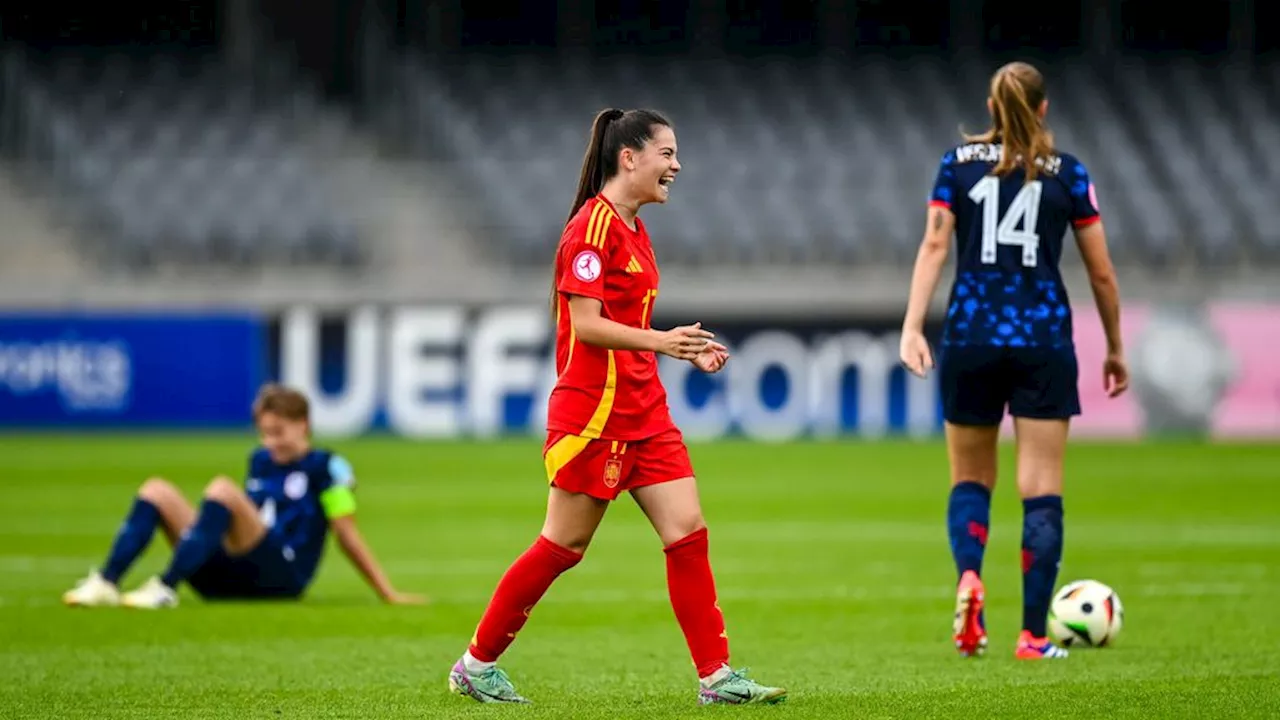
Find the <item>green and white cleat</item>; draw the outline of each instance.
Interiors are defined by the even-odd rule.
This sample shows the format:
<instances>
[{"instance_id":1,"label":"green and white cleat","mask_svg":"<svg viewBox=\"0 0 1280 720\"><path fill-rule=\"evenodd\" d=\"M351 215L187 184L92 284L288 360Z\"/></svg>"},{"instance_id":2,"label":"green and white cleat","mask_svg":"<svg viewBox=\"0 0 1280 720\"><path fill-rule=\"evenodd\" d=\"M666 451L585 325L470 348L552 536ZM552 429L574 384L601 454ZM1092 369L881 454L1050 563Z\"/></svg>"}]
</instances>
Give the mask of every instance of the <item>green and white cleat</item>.
<instances>
[{"instance_id":1,"label":"green and white cleat","mask_svg":"<svg viewBox=\"0 0 1280 720\"><path fill-rule=\"evenodd\" d=\"M72 589L63 594L62 601L65 605L73 607L113 607L118 605L120 601L120 594L116 586L103 578L99 571L93 570Z\"/></svg>"},{"instance_id":2,"label":"green and white cleat","mask_svg":"<svg viewBox=\"0 0 1280 720\"><path fill-rule=\"evenodd\" d=\"M723 704L775 704L785 701L788 692L783 688L766 686L748 678L745 670L729 670L724 677L710 685L701 687L698 701L700 705Z\"/></svg>"},{"instance_id":3,"label":"green and white cleat","mask_svg":"<svg viewBox=\"0 0 1280 720\"><path fill-rule=\"evenodd\" d=\"M176 591L166 585L157 577L152 577L138 589L123 595L121 599L121 604L126 607L136 609L153 609L172 608L178 606L178 597Z\"/></svg>"},{"instance_id":4,"label":"green and white cleat","mask_svg":"<svg viewBox=\"0 0 1280 720\"><path fill-rule=\"evenodd\" d=\"M449 677L449 688L451 692L484 703L530 704L529 700L518 694L510 680L504 671L493 665L481 673L471 673L466 667L464 661L460 659L451 670Z\"/></svg>"}]
</instances>

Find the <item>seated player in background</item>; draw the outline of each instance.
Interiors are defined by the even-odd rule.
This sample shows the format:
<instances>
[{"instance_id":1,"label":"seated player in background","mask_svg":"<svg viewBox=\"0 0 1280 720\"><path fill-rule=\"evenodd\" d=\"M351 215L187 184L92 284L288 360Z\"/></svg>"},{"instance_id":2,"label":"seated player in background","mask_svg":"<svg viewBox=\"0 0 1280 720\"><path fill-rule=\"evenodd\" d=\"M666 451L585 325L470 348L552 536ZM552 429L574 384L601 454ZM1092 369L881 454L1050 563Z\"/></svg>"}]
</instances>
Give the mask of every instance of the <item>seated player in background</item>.
<instances>
[{"instance_id":1,"label":"seated player in background","mask_svg":"<svg viewBox=\"0 0 1280 720\"><path fill-rule=\"evenodd\" d=\"M354 473L348 461L331 451L310 446L309 400L296 390L272 384L262 388L253 404L253 416L262 444L251 452L245 490L227 477L217 477L206 487L199 514L167 480L153 478L144 482L104 564L62 596L68 606L117 606L152 609L177 606L177 589L184 580L205 599L298 599L311 583L324 551L328 531L332 529L345 555L385 602L396 604L420 603L423 598L398 592L386 578L355 523ZM120 594L117 583L148 545L158 526L175 550L167 570L132 592Z\"/></svg>"},{"instance_id":2,"label":"seated player in background","mask_svg":"<svg viewBox=\"0 0 1280 720\"><path fill-rule=\"evenodd\" d=\"M997 479L997 443L1006 406L1014 421L1017 444L1016 480L1024 511L1022 542L1023 622L1014 655L1029 660L1066 658L1067 652L1046 639L1047 618L1063 548L1063 465L1071 418L1081 413L1071 308L1059 266L1066 229L1070 226L1087 269L1108 346L1101 377L1111 398L1124 392L1129 382L1121 335L1119 291L1091 181L1082 162L1056 148L1044 120L1048 105L1042 74L1026 63L1012 63L999 69L991 79L988 101L993 127L944 154L931 197L927 227L915 266L901 342L901 361L912 372L923 377L934 361L923 333L926 312L947 256L953 232L957 242L957 272L944 325L939 366L952 483L948 509L949 536L959 578L953 637L958 652L965 657L983 654L988 644L982 609L986 590L980 577L989 524L991 494Z\"/></svg>"}]
</instances>

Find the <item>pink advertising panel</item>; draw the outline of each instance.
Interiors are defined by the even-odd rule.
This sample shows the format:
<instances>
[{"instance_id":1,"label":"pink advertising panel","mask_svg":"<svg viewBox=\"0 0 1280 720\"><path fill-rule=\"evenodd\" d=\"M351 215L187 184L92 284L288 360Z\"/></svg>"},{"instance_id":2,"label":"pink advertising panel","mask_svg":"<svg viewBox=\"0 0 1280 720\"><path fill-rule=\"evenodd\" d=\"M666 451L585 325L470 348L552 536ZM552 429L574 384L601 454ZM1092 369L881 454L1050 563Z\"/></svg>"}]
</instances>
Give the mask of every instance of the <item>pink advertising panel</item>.
<instances>
[{"instance_id":1,"label":"pink advertising panel","mask_svg":"<svg viewBox=\"0 0 1280 720\"><path fill-rule=\"evenodd\" d=\"M1101 368L1105 353L1105 338L1093 306L1079 306L1075 312L1075 335L1080 366L1080 390L1083 414L1074 424L1074 435L1098 437L1135 437L1176 415L1195 426L1198 417L1208 435L1220 438L1280 438L1280 304L1217 303L1198 310L1138 306L1124 312L1122 323L1131 371L1136 388L1118 399L1109 399L1104 391Z\"/></svg>"},{"instance_id":2,"label":"pink advertising panel","mask_svg":"<svg viewBox=\"0 0 1280 720\"><path fill-rule=\"evenodd\" d=\"M1233 364L1231 382L1225 395L1218 404L1213 419L1213 433L1221 437L1280 437L1280 305L1240 305L1212 305L1209 313L1213 326L1221 338Z\"/></svg>"}]
</instances>

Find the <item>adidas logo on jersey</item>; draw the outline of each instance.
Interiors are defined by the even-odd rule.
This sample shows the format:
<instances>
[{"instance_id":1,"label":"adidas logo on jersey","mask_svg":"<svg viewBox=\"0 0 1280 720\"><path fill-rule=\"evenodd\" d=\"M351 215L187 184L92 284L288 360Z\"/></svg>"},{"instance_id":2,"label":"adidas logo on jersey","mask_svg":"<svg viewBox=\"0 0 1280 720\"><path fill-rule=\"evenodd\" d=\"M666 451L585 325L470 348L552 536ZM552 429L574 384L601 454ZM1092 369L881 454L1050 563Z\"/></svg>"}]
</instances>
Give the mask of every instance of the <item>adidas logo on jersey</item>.
<instances>
[{"instance_id":1,"label":"adidas logo on jersey","mask_svg":"<svg viewBox=\"0 0 1280 720\"><path fill-rule=\"evenodd\" d=\"M626 268L626 272L630 274L643 274L643 268L635 257L636 256L632 256Z\"/></svg>"}]
</instances>

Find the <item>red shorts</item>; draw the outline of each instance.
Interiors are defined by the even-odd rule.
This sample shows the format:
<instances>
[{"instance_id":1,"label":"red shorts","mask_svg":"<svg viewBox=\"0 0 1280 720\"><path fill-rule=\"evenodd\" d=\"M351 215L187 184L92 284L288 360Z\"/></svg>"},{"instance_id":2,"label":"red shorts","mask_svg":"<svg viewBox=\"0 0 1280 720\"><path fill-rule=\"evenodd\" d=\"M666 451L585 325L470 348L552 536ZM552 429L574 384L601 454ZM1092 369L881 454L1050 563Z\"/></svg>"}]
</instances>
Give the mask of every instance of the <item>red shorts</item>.
<instances>
[{"instance_id":1,"label":"red shorts","mask_svg":"<svg viewBox=\"0 0 1280 720\"><path fill-rule=\"evenodd\" d=\"M692 464L680 430L672 428L652 438L630 443L609 440L589 439L561 432L550 432L544 450L544 460L550 484L568 492L584 493L600 499L614 500L622 493L640 487L673 481L694 476Z\"/></svg>"}]
</instances>

